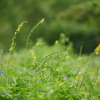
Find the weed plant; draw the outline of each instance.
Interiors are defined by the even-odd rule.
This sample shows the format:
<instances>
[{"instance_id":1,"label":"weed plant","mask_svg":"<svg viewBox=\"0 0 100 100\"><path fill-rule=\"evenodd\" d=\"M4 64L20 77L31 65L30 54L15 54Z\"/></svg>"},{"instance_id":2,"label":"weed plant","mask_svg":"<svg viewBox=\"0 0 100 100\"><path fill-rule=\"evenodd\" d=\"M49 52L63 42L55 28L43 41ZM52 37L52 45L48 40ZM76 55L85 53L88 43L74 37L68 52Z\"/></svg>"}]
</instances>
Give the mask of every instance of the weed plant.
<instances>
[{"instance_id":1,"label":"weed plant","mask_svg":"<svg viewBox=\"0 0 100 100\"><path fill-rule=\"evenodd\" d=\"M9 55L6 55L8 59L4 59L2 64L1 65L2 60L4 57L4 55L2 55L2 51L0 51L0 61L1 59L0 66L0 100L100 100L100 65L98 62L100 61L100 57L93 54L92 56L81 55L81 53L77 55L73 53L72 44L69 40L69 39L65 37L64 34L60 34L64 36L63 37L56 41L55 42L53 46L49 46L42 40L41 39L37 40L36 44L30 49L28 47L28 42L31 35L31 34L34 30L39 24L43 23L44 19L42 19L31 31L28 36L26 40L26 45L25 50L21 50L18 52L14 50L15 44L16 32L20 31L20 30L23 25L23 23L22 23L18 26L17 30L14 35L11 46L9 50ZM65 42L69 42L67 46L64 46Z\"/></svg>"}]
</instances>

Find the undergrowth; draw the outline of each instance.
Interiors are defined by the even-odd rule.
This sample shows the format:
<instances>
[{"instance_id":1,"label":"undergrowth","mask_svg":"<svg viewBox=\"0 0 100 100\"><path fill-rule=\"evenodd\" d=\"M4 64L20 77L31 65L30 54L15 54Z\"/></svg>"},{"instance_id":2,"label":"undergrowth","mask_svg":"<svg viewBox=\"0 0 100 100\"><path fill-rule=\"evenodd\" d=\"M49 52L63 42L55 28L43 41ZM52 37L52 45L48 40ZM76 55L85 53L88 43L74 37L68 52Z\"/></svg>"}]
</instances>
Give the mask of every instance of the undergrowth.
<instances>
[{"instance_id":1,"label":"undergrowth","mask_svg":"<svg viewBox=\"0 0 100 100\"><path fill-rule=\"evenodd\" d=\"M100 64L98 63L100 59L99 56L95 56L94 54L89 56L85 55L81 55L81 53L77 55L73 53L72 44L69 40L70 39L66 38L64 34L61 34L61 36L60 40L55 41L54 45L52 46L48 46L42 39L38 39L36 43L33 47L29 49L28 46L28 42L31 35L34 30L39 24L43 23L44 19L43 19L34 27L33 27L26 40L26 46L24 50L22 50L18 51L14 50L15 46L16 32L19 32L21 28L23 25L23 23L20 24L17 29L12 40L11 47L10 45L9 53L5 55L4 56L1 50L0 53L0 100L100 100ZM65 44L64 46L65 42L69 43L66 47Z\"/></svg>"}]
</instances>

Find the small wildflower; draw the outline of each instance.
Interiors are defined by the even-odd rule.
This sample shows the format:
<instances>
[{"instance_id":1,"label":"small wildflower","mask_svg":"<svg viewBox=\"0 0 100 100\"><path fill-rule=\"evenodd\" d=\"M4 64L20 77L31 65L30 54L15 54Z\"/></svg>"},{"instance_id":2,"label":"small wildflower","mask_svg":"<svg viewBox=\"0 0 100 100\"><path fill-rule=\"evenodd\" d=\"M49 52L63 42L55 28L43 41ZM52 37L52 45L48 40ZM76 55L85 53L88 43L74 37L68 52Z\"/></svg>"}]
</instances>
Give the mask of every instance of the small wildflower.
<instances>
[{"instance_id":1,"label":"small wildflower","mask_svg":"<svg viewBox=\"0 0 100 100\"><path fill-rule=\"evenodd\" d=\"M37 60L36 56L33 57L34 61L36 61Z\"/></svg>"},{"instance_id":2,"label":"small wildflower","mask_svg":"<svg viewBox=\"0 0 100 100\"><path fill-rule=\"evenodd\" d=\"M32 57L34 55L34 51L32 50L28 51L32 54Z\"/></svg>"},{"instance_id":3,"label":"small wildflower","mask_svg":"<svg viewBox=\"0 0 100 100\"><path fill-rule=\"evenodd\" d=\"M8 54L8 58L9 60L11 56L9 52Z\"/></svg>"},{"instance_id":4,"label":"small wildflower","mask_svg":"<svg viewBox=\"0 0 100 100\"><path fill-rule=\"evenodd\" d=\"M80 79L81 73L79 72L75 78L80 80L81 78Z\"/></svg>"},{"instance_id":5,"label":"small wildflower","mask_svg":"<svg viewBox=\"0 0 100 100\"><path fill-rule=\"evenodd\" d=\"M36 78L32 78L32 82L35 82L36 80Z\"/></svg>"},{"instance_id":6,"label":"small wildflower","mask_svg":"<svg viewBox=\"0 0 100 100\"><path fill-rule=\"evenodd\" d=\"M79 57L78 60L81 61L82 59L82 57Z\"/></svg>"},{"instance_id":7,"label":"small wildflower","mask_svg":"<svg viewBox=\"0 0 100 100\"><path fill-rule=\"evenodd\" d=\"M17 69L18 72L22 70L21 69Z\"/></svg>"},{"instance_id":8,"label":"small wildflower","mask_svg":"<svg viewBox=\"0 0 100 100\"><path fill-rule=\"evenodd\" d=\"M79 79L79 77L77 76L74 78Z\"/></svg>"},{"instance_id":9,"label":"small wildflower","mask_svg":"<svg viewBox=\"0 0 100 100\"><path fill-rule=\"evenodd\" d=\"M42 23L44 22L44 18L39 22Z\"/></svg>"},{"instance_id":10,"label":"small wildflower","mask_svg":"<svg viewBox=\"0 0 100 100\"><path fill-rule=\"evenodd\" d=\"M47 69L45 68L41 69L44 71Z\"/></svg>"},{"instance_id":11,"label":"small wildflower","mask_svg":"<svg viewBox=\"0 0 100 100\"><path fill-rule=\"evenodd\" d=\"M13 49L13 47L10 47L9 51L11 52Z\"/></svg>"},{"instance_id":12,"label":"small wildflower","mask_svg":"<svg viewBox=\"0 0 100 100\"><path fill-rule=\"evenodd\" d=\"M100 42L99 44L94 51L96 55L100 54Z\"/></svg>"},{"instance_id":13,"label":"small wildflower","mask_svg":"<svg viewBox=\"0 0 100 100\"><path fill-rule=\"evenodd\" d=\"M46 68L48 65L47 61L44 65Z\"/></svg>"},{"instance_id":14,"label":"small wildflower","mask_svg":"<svg viewBox=\"0 0 100 100\"><path fill-rule=\"evenodd\" d=\"M23 21L18 27L16 31L20 31L20 30L24 23L29 23L27 21ZM16 34L16 33L15 32L15 34Z\"/></svg>"},{"instance_id":15,"label":"small wildflower","mask_svg":"<svg viewBox=\"0 0 100 100\"><path fill-rule=\"evenodd\" d=\"M81 65L80 69L83 71L84 71L88 68L85 67L82 67Z\"/></svg>"},{"instance_id":16,"label":"small wildflower","mask_svg":"<svg viewBox=\"0 0 100 100\"><path fill-rule=\"evenodd\" d=\"M66 58L70 58L70 56L66 56Z\"/></svg>"},{"instance_id":17,"label":"small wildflower","mask_svg":"<svg viewBox=\"0 0 100 100\"><path fill-rule=\"evenodd\" d=\"M36 65L34 64L38 61L37 60L36 56L33 56L33 60L32 65Z\"/></svg>"},{"instance_id":18,"label":"small wildflower","mask_svg":"<svg viewBox=\"0 0 100 100\"><path fill-rule=\"evenodd\" d=\"M58 44L58 40L57 41L56 39L55 44Z\"/></svg>"},{"instance_id":19,"label":"small wildflower","mask_svg":"<svg viewBox=\"0 0 100 100\"><path fill-rule=\"evenodd\" d=\"M14 46L14 43L12 41L11 46Z\"/></svg>"},{"instance_id":20,"label":"small wildflower","mask_svg":"<svg viewBox=\"0 0 100 100\"><path fill-rule=\"evenodd\" d=\"M21 31L20 30L23 25L23 23L22 23L18 26L17 31Z\"/></svg>"},{"instance_id":21,"label":"small wildflower","mask_svg":"<svg viewBox=\"0 0 100 100\"><path fill-rule=\"evenodd\" d=\"M34 51L32 50L28 51L31 53L33 61L32 60L32 65L34 65L37 61L37 59L35 55L34 56Z\"/></svg>"},{"instance_id":22,"label":"small wildflower","mask_svg":"<svg viewBox=\"0 0 100 100\"><path fill-rule=\"evenodd\" d=\"M59 71L59 68L57 68L56 71Z\"/></svg>"},{"instance_id":23,"label":"small wildflower","mask_svg":"<svg viewBox=\"0 0 100 100\"><path fill-rule=\"evenodd\" d=\"M0 71L0 74L4 74L4 72L2 71Z\"/></svg>"},{"instance_id":24,"label":"small wildflower","mask_svg":"<svg viewBox=\"0 0 100 100\"><path fill-rule=\"evenodd\" d=\"M41 44L39 43L34 44L37 46Z\"/></svg>"}]
</instances>

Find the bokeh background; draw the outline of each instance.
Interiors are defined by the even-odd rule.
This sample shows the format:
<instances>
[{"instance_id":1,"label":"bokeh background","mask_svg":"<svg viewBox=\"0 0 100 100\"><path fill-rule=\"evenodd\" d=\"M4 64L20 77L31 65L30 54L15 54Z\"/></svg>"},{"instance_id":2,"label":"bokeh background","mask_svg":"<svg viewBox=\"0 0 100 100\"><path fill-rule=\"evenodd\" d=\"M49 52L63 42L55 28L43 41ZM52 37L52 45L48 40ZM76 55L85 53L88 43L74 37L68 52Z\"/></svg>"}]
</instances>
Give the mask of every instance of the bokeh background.
<instances>
[{"instance_id":1,"label":"bokeh background","mask_svg":"<svg viewBox=\"0 0 100 100\"><path fill-rule=\"evenodd\" d=\"M45 41L50 45L54 44L55 41L59 39L61 33L64 33L70 40L73 44L74 52L79 53L81 45L82 47L82 53L89 54L87 53L91 53L100 42L100 0L0 0L0 49L5 50L5 51L8 50L11 43L12 37L18 25L23 21L28 21L28 24L25 24L22 28L20 32L18 34L16 40L16 44L17 42L16 48L24 48L26 43L26 39L28 35L28 34L32 28L37 23L43 18L45 18L45 22L38 27L32 34L30 41L31 44L36 42L35 41L39 38L41 38Z\"/></svg>"}]
</instances>

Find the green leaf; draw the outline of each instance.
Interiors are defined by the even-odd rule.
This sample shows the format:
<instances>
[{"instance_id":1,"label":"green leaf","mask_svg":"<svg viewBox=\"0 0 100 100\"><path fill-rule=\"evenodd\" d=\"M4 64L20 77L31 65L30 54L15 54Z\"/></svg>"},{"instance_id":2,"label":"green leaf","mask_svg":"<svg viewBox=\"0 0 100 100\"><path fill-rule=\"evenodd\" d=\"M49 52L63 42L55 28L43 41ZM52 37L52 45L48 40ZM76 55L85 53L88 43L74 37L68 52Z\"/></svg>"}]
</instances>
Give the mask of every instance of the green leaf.
<instances>
[{"instance_id":1,"label":"green leaf","mask_svg":"<svg viewBox=\"0 0 100 100\"><path fill-rule=\"evenodd\" d=\"M4 97L0 96L0 100L11 100L13 99L8 99Z\"/></svg>"},{"instance_id":2,"label":"green leaf","mask_svg":"<svg viewBox=\"0 0 100 100\"><path fill-rule=\"evenodd\" d=\"M93 90L93 85L90 78L88 74L85 75L86 81Z\"/></svg>"}]
</instances>

